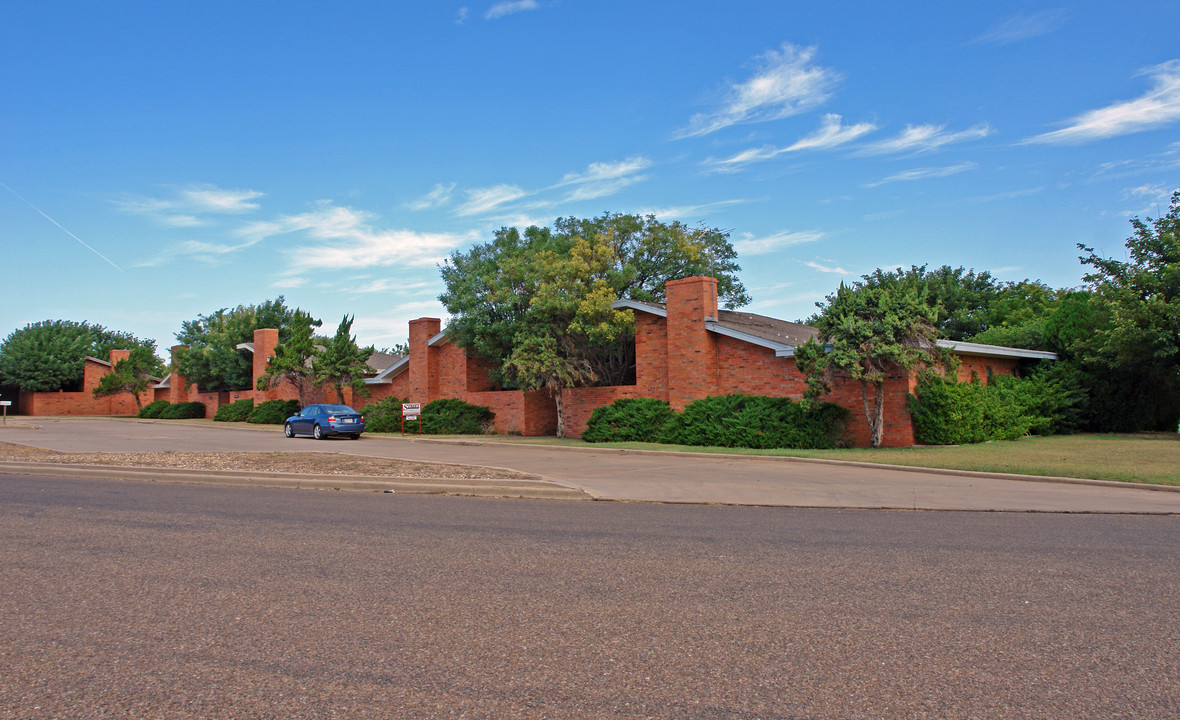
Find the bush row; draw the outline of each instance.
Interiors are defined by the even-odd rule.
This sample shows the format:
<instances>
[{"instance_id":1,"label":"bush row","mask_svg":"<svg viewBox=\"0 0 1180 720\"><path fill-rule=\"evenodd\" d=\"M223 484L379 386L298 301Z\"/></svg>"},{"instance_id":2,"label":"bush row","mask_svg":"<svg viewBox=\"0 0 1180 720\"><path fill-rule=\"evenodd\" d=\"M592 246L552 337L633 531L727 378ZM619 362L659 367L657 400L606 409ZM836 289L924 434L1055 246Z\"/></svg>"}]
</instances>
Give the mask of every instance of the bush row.
<instances>
[{"instance_id":1,"label":"bush row","mask_svg":"<svg viewBox=\"0 0 1180 720\"><path fill-rule=\"evenodd\" d=\"M848 410L831 403L805 403L783 398L738 394L705 398L692 402L680 413L675 413L667 402L651 398L623 399L595 409L582 436L588 442L635 441L700 446L758 448L833 448L844 444Z\"/></svg>"},{"instance_id":2,"label":"bush row","mask_svg":"<svg viewBox=\"0 0 1180 720\"><path fill-rule=\"evenodd\" d=\"M300 404L294 400L273 400L264 402L255 407L252 399L247 398L219 407L212 420L226 422L247 422L261 424L271 424L282 425L286 418L299 412ZM206 410L205 404L198 402L185 402L173 404L162 399L144 406L137 415L141 418L177 419L205 418Z\"/></svg>"},{"instance_id":3,"label":"bush row","mask_svg":"<svg viewBox=\"0 0 1180 720\"><path fill-rule=\"evenodd\" d=\"M985 386L976 377L966 383L930 372L922 375L909 399L909 411L913 420L916 443L931 445L957 445L1018 438L1028 434L1041 435L1071 432L1076 427L1078 406L1084 393L1059 382L1050 372L1025 379L1019 379L1006 376L994 376Z\"/></svg>"},{"instance_id":4,"label":"bush row","mask_svg":"<svg viewBox=\"0 0 1180 720\"><path fill-rule=\"evenodd\" d=\"M489 432L495 415L488 407L474 405L458 399L439 399L426 404L422 409L420 421L407 420L405 424L405 433L418 433L420 422L422 434L483 434ZM407 400L395 398L385 398L364 407L361 412L365 419L366 429L373 432L400 432L402 428L401 404Z\"/></svg>"}]
</instances>

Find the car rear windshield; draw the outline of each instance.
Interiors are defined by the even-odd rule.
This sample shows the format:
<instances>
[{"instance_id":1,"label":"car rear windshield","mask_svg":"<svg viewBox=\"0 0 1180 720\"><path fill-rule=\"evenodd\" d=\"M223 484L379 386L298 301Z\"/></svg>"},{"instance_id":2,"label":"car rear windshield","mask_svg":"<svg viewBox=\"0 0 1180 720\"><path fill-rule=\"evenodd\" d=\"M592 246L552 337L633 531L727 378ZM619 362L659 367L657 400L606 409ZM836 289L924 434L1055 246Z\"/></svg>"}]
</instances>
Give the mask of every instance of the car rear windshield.
<instances>
[{"instance_id":1,"label":"car rear windshield","mask_svg":"<svg viewBox=\"0 0 1180 720\"><path fill-rule=\"evenodd\" d=\"M327 412L332 413L355 413L355 411L350 407L342 405L327 405L323 407Z\"/></svg>"}]
</instances>

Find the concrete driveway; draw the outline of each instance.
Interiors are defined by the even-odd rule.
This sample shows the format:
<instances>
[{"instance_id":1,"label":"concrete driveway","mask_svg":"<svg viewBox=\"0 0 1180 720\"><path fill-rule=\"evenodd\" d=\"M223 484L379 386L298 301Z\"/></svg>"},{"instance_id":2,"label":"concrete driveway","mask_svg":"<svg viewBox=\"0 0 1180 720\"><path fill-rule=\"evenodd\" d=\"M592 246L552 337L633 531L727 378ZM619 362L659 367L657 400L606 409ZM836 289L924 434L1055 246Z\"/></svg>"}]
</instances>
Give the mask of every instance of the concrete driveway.
<instances>
[{"instance_id":1,"label":"concrete driveway","mask_svg":"<svg viewBox=\"0 0 1180 720\"><path fill-rule=\"evenodd\" d=\"M545 447L532 445L367 436L358 441L336 440L286 439L279 428L253 428L105 418L23 418L0 431L0 440L66 452L281 451L343 453L376 457L500 467L534 474L605 500L844 508L1053 512L1180 514L1180 492L1156 487L1107 483L1081 484L1001 476L890 467L866 467L828 461Z\"/></svg>"}]
</instances>

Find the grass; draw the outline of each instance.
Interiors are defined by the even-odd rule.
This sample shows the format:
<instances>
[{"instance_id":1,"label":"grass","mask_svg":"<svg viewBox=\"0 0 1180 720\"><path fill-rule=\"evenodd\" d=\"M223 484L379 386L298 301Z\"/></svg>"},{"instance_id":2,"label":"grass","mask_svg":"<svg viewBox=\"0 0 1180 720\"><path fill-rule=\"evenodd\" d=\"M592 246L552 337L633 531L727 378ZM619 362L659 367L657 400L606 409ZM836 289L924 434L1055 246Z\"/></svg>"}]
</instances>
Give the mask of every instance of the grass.
<instances>
[{"instance_id":1,"label":"grass","mask_svg":"<svg viewBox=\"0 0 1180 720\"><path fill-rule=\"evenodd\" d=\"M881 449L801 450L758 450L680 446L649 443L586 443L581 440L482 436L485 441L520 442L564 446L801 457L937 468L1096 479L1112 481L1180 486L1180 435L1084 435L1045 437L1026 437L1018 440L959 446Z\"/></svg>"}]
</instances>

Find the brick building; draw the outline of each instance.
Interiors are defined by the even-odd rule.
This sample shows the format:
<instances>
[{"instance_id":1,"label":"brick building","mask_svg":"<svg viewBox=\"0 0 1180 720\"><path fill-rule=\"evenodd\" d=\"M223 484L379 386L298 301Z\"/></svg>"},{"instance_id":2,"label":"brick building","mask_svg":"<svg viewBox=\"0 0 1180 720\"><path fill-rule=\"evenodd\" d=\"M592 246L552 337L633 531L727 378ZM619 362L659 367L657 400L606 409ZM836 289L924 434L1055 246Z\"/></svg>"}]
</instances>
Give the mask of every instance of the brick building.
<instances>
[{"instance_id":1,"label":"brick building","mask_svg":"<svg viewBox=\"0 0 1180 720\"><path fill-rule=\"evenodd\" d=\"M562 396L567 436L579 437L594 409L620 398L650 397L667 400L676 411L698 399L732 392L800 399L806 390L806 380L794 362L794 348L817 335L816 328L759 315L718 309L716 278L691 277L667 282L666 304L621 300L615 306L633 311L635 318L635 381L633 385L565 389ZM489 407L495 414L494 429L497 433L542 436L556 432L556 404L547 391L496 390L492 383L491 365L450 341L438 318L420 318L409 322L409 354L402 356L376 355L369 362L375 373L364 381L371 396L354 398L350 389L345 390L346 403L359 407L378 399L390 397L423 403L442 398L454 398ZM962 342L938 341L960 358L959 379L1017 374L1020 363L1056 357L1051 353ZM204 402L208 418L222 405L248 396L256 401L298 398L295 389L283 384L269 389L204 393L174 373L149 390L151 400ZM889 446L911 446L915 440L906 401L918 378L900 369L886 381L884 442ZM837 379L827 399L850 409L849 435L856 445L869 444L859 382ZM74 405L38 399L26 411L22 396L22 411L31 414L68 414L74 406L86 414L131 414L135 400L115 398ZM260 329L238 349L252 354L254 381L262 375L278 341L277 329ZM313 401L335 401L334 394L316 388ZM108 372L111 364L92 359L95 373ZM99 381L88 370L87 383ZM42 396L83 394L37 393Z\"/></svg>"}]
</instances>

